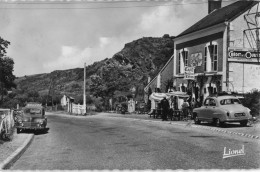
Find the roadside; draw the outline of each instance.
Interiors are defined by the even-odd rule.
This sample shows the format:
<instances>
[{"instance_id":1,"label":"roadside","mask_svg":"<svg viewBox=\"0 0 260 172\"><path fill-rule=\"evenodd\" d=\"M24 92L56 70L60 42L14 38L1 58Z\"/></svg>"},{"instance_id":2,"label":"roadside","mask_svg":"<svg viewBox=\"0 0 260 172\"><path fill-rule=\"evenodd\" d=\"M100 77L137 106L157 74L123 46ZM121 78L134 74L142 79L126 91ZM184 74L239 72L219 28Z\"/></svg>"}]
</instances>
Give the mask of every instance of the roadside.
<instances>
[{"instance_id":1,"label":"roadside","mask_svg":"<svg viewBox=\"0 0 260 172\"><path fill-rule=\"evenodd\" d=\"M18 134L15 131L13 134L13 139L10 141L5 141L7 142L0 141L0 171L2 168L4 169L15 161L21 154L26 148L28 143L29 139L32 139L33 134L24 133Z\"/></svg>"}]
</instances>

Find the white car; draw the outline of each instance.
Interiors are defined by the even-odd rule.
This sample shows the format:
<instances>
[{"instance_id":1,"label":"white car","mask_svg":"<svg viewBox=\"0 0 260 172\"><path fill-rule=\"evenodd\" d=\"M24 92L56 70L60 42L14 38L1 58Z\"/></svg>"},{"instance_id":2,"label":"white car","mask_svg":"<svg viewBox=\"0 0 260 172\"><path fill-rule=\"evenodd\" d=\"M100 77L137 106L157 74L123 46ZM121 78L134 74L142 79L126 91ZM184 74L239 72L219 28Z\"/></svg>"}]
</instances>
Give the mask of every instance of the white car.
<instances>
[{"instance_id":1,"label":"white car","mask_svg":"<svg viewBox=\"0 0 260 172\"><path fill-rule=\"evenodd\" d=\"M217 126L221 126L226 122L240 122L241 126L246 126L248 122L252 117L250 113L250 109L246 107L243 106L240 101L236 96L217 96L215 97L207 97L204 102L203 106L199 108L195 108L193 111L193 115L195 123L196 124L200 124L201 121L212 122Z\"/></svg>"}]
</instances>

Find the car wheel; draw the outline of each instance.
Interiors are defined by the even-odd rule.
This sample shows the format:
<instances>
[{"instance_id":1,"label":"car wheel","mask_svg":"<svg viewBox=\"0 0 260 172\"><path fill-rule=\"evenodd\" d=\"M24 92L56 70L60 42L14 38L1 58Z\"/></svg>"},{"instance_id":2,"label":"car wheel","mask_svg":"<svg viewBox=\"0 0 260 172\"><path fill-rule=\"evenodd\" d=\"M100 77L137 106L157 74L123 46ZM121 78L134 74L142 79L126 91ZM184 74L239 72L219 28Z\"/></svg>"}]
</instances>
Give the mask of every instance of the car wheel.
<instances>
[{"instance_id":1,"label":"car wheel","mask_svg":"<svg viewBox=\"0 0 260 172\"><path fill-rule=\"evenodd\" d=\"M244 127L247 126L248 121L242 121L241 120L240 125Z\"/></svg>"},{"instance_id":2,"label":"car wheel","mask_svg":"<svg viewBox=\"0 0 260 172\"><path fill-rule=\"evenodd\" d=\"M21 133L21 129L18 129L17 127L17 134Z\"/></svg>"},{"instance_id":3,"label":"car wheel","mask_svg":"<svg viewBox=\"0 0 260 172\"><path fill-rule=\"evenodd\" d=\"M195 124L200 124L201 122L198 117L197 114L194 119Z\"/></svg>"},{"instance_id":4,"label":"car wheel","mask_svg":"<svg viewBox=\"0 0 260 172\"><path fill-rule=\"evenodd\" d=\"M215 126L220 127L222 127L224 124L224 122L221 122L219 118L218 118L216 119L215 120Z\"/></svg>"}]
</instances>

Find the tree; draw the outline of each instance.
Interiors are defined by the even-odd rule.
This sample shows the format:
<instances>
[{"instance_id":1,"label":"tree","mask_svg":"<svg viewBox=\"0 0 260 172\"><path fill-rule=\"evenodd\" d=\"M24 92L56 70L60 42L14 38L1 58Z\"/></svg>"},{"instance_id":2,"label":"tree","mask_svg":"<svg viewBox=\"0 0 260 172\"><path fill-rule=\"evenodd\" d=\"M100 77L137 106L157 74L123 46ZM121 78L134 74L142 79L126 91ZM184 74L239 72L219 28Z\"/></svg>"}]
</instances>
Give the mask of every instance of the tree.
<instances>
[{"instance_id":1,"label":"tree","mask_svg":"<svg viewBox=\"0 0 260 172\"><path fill-rule=\"evenodd\" d=\"M9 44L10 46L10 42L9 42L5 40L0 37L0 93L1 97L0 102L1 104L3 101L3 97L5 93L6 95L7 90L9 90L16 87L15 82L14 84L15 77L13 74L13 72L14 62L12 58L5 56L6 52L6 47L7 49Z\"/></svg>"}]
</instances>

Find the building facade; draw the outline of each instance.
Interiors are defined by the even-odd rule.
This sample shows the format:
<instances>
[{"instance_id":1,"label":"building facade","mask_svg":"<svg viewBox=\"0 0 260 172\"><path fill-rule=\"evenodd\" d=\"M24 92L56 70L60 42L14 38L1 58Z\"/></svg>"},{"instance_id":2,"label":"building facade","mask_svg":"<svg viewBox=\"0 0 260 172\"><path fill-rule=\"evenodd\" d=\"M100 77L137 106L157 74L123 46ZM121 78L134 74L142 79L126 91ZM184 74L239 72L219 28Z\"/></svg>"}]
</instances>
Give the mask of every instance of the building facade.
<instances>
[{"instance_id":1,"label":"building facade","mask_svg":"<svg viewBox=\"0 0 260 172\"><path fill-rule=\"evenodd\" d=\"M206 96L224 91L227 92L237 92L242 94L250 91L253 89L260 89L260 78L259 47L259 33L258 22L259 14L258 10L259 2L255 1L237 1L237 2L216 10L211 11L208 15L183 32L175 38L173 68L173 75L174 81L173 85L177 91L181 91L186 92L197 99L199 98L203 100ZM255 25L253 25L252 19L255 20ZM214 1L209 1L209 3L214 3Z\"/></svg>"}]
</instances>

